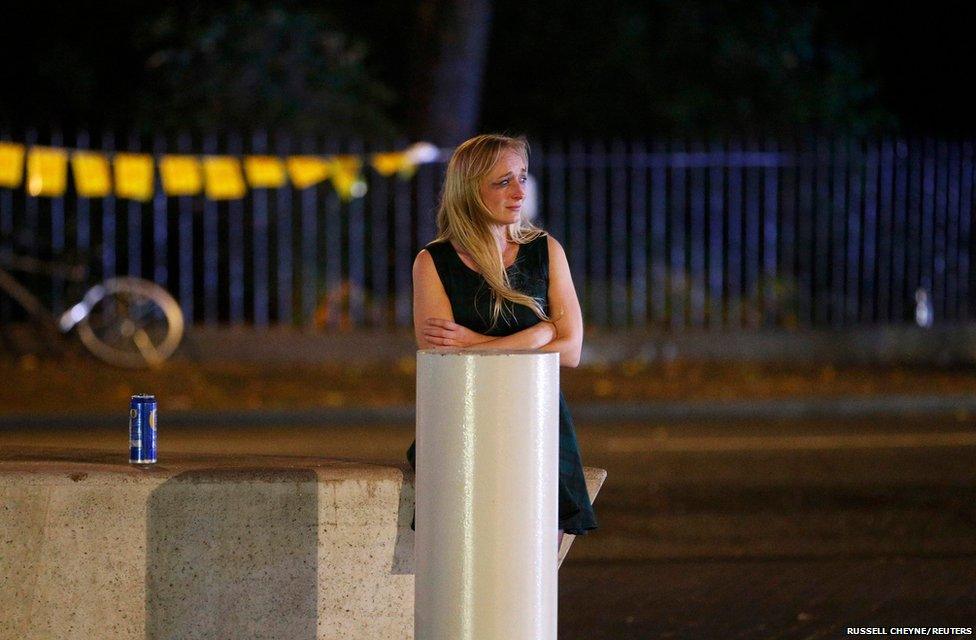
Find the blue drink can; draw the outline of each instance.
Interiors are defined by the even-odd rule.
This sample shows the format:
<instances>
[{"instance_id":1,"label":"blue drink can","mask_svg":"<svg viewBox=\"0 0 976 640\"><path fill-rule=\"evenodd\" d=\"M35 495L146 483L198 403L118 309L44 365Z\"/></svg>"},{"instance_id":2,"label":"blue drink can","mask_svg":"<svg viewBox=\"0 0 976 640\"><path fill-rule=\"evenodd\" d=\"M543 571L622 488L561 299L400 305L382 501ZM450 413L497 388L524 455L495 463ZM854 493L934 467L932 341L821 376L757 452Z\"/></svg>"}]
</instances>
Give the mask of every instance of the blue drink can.
<instances>
[{"instance_id":1,"label":"blue drink can","mask_svg":"<svg viewBox=\"0 0 976 640\"><path fill-rule=\"evenodd\" d=\"M141 394L132 396L130 404L129 423L130 463L137 464L148 464L157 462L157 403L154 395Z\"/></svg>"}]
</instances>

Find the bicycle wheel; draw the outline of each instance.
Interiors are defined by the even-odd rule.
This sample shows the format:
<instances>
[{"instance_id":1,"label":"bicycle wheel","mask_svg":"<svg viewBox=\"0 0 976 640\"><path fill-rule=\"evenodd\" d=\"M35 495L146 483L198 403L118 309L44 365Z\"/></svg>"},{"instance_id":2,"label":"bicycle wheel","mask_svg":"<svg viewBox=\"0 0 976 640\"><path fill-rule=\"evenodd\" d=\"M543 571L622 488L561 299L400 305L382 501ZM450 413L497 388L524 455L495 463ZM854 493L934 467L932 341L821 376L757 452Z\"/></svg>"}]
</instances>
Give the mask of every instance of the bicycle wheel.
<instances>
[{"instance_id":1,"label":"bicycle wheel","mask_svg":"<svg viewBox=\"0 0 976 640\"><path fill-rule=\"evenodd\" d=\"M140 368L159 365L173 353L179 344L184 330L183 314L176 300L162 287L153 282L133 277L111 278L91 288L85 295L83 302L87 312L78 322L78 334L82 342L95 356L112 365L133 368Z\"/></svg>"}]
</instances>

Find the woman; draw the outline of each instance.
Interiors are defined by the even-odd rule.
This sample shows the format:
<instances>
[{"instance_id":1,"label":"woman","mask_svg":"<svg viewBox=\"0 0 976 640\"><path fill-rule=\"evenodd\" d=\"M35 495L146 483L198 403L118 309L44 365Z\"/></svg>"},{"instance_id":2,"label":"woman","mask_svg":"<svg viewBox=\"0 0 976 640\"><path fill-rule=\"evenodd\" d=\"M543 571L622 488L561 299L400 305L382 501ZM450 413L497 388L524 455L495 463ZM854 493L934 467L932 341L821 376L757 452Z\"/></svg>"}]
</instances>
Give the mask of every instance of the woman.
<instances>
[{"instance_id":1,"label":"woman","mask_svg":"<svg viewBox=\"0 0 976 640\"><path fill-rule=\"evenodd\" d=\"M463 348L534 349L559 353L560 366L577 367L580 358L583 329L581 312L564 251L556 240L521 217L527 174L528 146L524 138L480 134L458 146L449 162L437 217L438 237L418 254L413 267L415 336L419 348ZM559 544L564 532L581 535L597 526L586 488L578 446L568 406L560 392L559 507ZM413 444L407 454L412 467L415 463Z\"/></svg>"}]
</instances>

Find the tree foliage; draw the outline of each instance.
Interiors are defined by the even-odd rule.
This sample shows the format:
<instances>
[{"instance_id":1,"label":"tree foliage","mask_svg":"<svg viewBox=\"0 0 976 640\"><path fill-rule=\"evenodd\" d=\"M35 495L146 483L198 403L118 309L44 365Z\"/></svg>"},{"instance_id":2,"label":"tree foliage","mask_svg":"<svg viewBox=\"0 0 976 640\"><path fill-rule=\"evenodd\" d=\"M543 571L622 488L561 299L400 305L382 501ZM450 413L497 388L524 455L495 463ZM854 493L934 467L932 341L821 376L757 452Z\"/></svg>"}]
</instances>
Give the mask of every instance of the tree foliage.
<instances>
[{"instance_id":1,"label":"tree foliage","mask_svg":"<svg viewBox=\"0 0 976 640\"><path fill-rule=\"evenodd\" d=\"M906 12L894 6L802 0L609 0L578 7L559 0L478 0L492 16L478 128L526 132L535 135L636 135L675 131L711 134L790 131L797 127L854 133L890 129L920 134L972 131L965 68L976 47L968 32L976 8L965 3L927 3ZM0 22L0 80L6 93L0 101L0 122L21 126L182 128L280 128L299 132L377 136L424 131L429 103L450 104L434 96L432 78L442 75L438 55L464 73L472 66L451 53L474 39L451 27L449 8L456 5L469 20L473 3L462 0L378 0L355 3L338 0L175 0L165 3L138 0L71 3L35 0L10 4ZM426 11L430 21L416 19Z\"/></svg>"},{"instance_id":2,"label":"tree foliage","mask_svg":"<svg viewBox=\"0 0 976 640\"><path fill-rule=\"evenodd\" d=\"M486 92L486 125L511 127L510 118L517 113L515 126L534 132L641 133L660 131L732 132L767 131L819 126L856 132L888 126L895 121L878 100L877 84L864 71L861 53L848 46L826 22L818 3L732 0L662 0L650 3L633 0L610 0L597 11L573 12L498 0L499 15L519 15L519 29L497 29L493 40Z\"/></svg>"},{"instance_id":3,"label":"tree foliage","mask_svg":"<svg viewBox=\"0 0 976 640\"><path fill-rule=\"evenodd\" d=\"M390 136L398 129L384 111L394 98L390 89L368 72L366 46L331 27L322 15L310 11L239 4L221 11L168 9L148 22L143 32L146 41L155 44L146 50L147 82L140 105L141 118L148 124L170 128L224 129L229 128L281 127L296 133L341 135Z\"/></svg>"}]
</instances>

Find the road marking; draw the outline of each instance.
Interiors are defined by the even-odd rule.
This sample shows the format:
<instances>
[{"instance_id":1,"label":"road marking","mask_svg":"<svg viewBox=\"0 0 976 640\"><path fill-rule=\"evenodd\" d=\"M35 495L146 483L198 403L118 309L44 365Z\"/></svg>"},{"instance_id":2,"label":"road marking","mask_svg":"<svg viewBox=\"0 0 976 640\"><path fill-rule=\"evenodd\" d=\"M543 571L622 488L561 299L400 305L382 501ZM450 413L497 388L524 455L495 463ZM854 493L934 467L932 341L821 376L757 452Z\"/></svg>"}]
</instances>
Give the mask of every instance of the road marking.
<instances>
[{"instance_id":1,"label":"road marking","mask_svg":"<svg viewBox=\"0 0 976 640\"><path fill-rule=\"evenodd\" d=\"M614 453L768 451L789 451L857 449L911 448L976 446L976 432L950 432L938 433L849 434L790 436L749 436L671 437L660 433L647 436L619 437L609 437L604 440L605 451Z\"/></svg>"}]
</instances>

